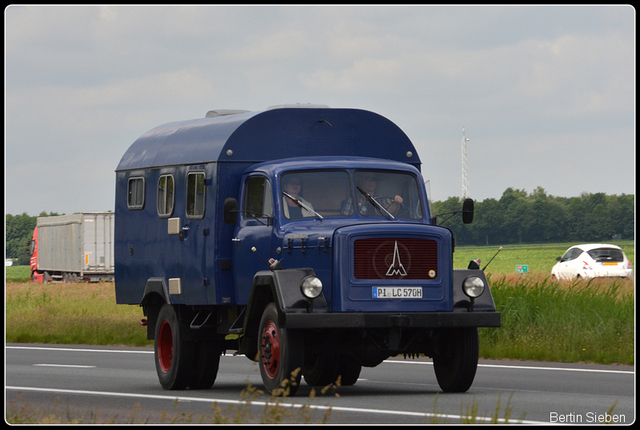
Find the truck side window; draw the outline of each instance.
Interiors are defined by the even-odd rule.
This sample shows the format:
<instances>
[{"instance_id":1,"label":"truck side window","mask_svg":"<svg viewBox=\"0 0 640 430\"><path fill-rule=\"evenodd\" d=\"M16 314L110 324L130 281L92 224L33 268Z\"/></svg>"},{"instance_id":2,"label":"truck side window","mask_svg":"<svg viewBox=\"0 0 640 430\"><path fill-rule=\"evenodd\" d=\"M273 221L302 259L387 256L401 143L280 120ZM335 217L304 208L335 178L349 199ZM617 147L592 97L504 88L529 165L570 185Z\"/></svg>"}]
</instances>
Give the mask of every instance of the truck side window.
<instances>
[{"instance_id":1,"label":"truck side window","mask_svg":"<svg viewBox=\"0 0 640 430\"><path fill-rule=\"evenodd\" d=\"M187 174L186 214L188 218L194 218L198 219L203 218L205 206L205 174L202 172L195 172Z\"/></svg>"},{"instance_id":2,"label":"truck side window","mask_svg":"<svg viewBox=\"0 0 640 430\"><path fill-rule=\"evenodd\" d=\"M128 179L127 201L127 205L130 210L138 210L144 207L144 177L133 177Z\"/></svg>"},{"instance_id":3,"label":"truck side window","mask_svg":"<svg viewBox=\"0 0 640 430\"><path fill-rule=\"evenodd\" d=\"M159 217L169 217L173 213L175 194L175 185L173 175L161 175L158 182L157 205L157 209Z\"/></svg>"},{"instance_id":4,"label":"truck side window","mask_svg":"<svg viewBox=\"0 0 640 430\"><path fill-rule=\"evenodd\" d=\"M254 218L259 218L265 216L272 216L272 201L270 184L266 178L257 176L247 179L246 185L244 206L247 216Z\"/></svg>"}]
</instances>

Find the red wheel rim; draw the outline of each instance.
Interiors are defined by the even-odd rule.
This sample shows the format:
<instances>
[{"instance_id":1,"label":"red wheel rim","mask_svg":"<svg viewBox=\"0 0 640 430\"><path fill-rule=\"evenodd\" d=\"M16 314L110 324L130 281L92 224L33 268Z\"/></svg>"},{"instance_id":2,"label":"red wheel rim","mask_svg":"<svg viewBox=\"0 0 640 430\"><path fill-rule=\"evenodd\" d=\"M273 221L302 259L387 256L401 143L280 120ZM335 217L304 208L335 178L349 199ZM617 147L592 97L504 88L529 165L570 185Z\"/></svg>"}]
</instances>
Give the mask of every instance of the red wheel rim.
<instances>
[{"instance_id":1,"label":"red wheel rim","mask_svg":"<svg viewBox=\"0 0 640 430\"><path fill-rule=\"evenodd\" d=\"M161 369L164 373L168 372L171 366L173 353L173 337L170 323L166 320L163 320L160 327L158 337L158 360Z\"/></svg>"},{"instance_id":2,"label":"red wheel rim","mask_svg":"<svg viewBox=\"0 0 640 430\"><path fill-rule=\"evenodd\" d=\"M278 328L273 321L268 321L264 329L261 344L261 358L263 367L266 374L270 379L274 379L277 375L280 362L280 356L281 352L278 332Z\"/></svg>"}]
</instances>

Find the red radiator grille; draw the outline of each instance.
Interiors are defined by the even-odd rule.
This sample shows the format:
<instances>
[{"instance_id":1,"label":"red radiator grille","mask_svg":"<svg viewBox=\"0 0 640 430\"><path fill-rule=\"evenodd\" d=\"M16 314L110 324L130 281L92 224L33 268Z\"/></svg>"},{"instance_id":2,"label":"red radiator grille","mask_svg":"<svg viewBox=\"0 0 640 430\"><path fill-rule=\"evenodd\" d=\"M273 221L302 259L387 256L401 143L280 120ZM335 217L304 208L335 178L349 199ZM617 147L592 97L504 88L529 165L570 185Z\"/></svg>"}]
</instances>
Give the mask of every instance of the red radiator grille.
<instances>
[{"instance_id":1,"label":"red radiator grille","mask_svg":"<svg viewBox=\"0 0 640 430\"><path fill-rule=\"evenodd\" d=\"M431 279L437 277L437 242L433 240L405 238L397 239L357 239L354 244L354 275L356 279Z\"/></svg>"}]
</instances>

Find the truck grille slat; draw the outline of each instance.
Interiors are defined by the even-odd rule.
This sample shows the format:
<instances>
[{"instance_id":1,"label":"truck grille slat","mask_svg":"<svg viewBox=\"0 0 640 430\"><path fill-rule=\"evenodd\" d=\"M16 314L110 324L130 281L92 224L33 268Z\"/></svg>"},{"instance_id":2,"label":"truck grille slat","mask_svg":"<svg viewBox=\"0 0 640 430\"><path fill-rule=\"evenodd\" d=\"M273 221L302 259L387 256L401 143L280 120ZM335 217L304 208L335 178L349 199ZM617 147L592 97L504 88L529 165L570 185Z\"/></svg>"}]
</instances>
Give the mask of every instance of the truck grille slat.
<instances>
[{"instance_id":1,"label":"truck grille slat","mask_svg":"<svg viewBox=\"0 0 640 430\"><path fill-rule=\"evenodd\" d=\"M387 238L357 239L354 244L354 278L359 279L431 279L436 277L438 273L438 267L437 242L433 240L408 238L391 239Z\"/></svg>"}]
</instances>

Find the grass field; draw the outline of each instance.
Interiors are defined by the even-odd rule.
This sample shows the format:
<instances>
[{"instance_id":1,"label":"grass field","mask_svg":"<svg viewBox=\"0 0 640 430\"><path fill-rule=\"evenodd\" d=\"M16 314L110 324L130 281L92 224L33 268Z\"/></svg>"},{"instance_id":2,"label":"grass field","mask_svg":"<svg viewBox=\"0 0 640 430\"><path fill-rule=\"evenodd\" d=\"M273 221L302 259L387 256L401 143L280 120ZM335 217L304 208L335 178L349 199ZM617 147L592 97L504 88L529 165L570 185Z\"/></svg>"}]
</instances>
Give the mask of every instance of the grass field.
<instances>
[{"instance_id":1,"label":"grass field","mask_svg":"<svg viewBox=\"0 0 640 430\"><path fill-rule=\"evenodd\" d=\"M496 305L502 316L502 327L498 329L480 329L481 357L553 361L634 364L634 280L603 280L564 282L550 282L549 274L557 256L561 256L571 244L553 244L549 245L520 245L506 246L494 259L486 270ZM116 305L113 283L86 284L29 284L29 269L25 266L6 267L6 284L5 295L6 317L5 326L7 342L152 346L152 341L146 340L146 328L138 324L143 315L140 306ZM454 268L466 268L470 259L480 258L483 268L497 251L497 247L458 247L454 255ZM634 263L633 241L620 244L629 258ZM529 265L529 273L516 275L515 266L522 264Z\"/></svg>"},{"instance_id":2,"label":"grass field","mask_svg":"<svg viewBox=\"0 0 640 430\"><path fill-rule=\"evenodd\" d=\"M514 245L504 245L503 250L498 253L485 270L487 274L516 274L516 265L527 265L529 273L536 274L549 275L553 266L557 263L556 257L561 257L568 248L578 244L574 243L559 243L555 244L536 244ZM499 249L499 245L494 246L478 246L456 247L454 254L454 268L462 269L467 267L470 260L480 258L482 268L487 264ZM634 241L620 241L618 242L606 242L620 246L625 253L635 269L634 258Z\"/></svg>"},{"instance_id":3,"label":"grass field","mask_svg":"<svg viewBox=\"0 0 640 430\"><path fill-rule=\"evenodd\" d=\"M7 342L32 343L150 346L153 342L146 340L146 327L142 327L138 322L143 316L140 306L116 305L113 283L39 284L6 282L6 317L5 326Z\"/></svg>"}]
</instances>

